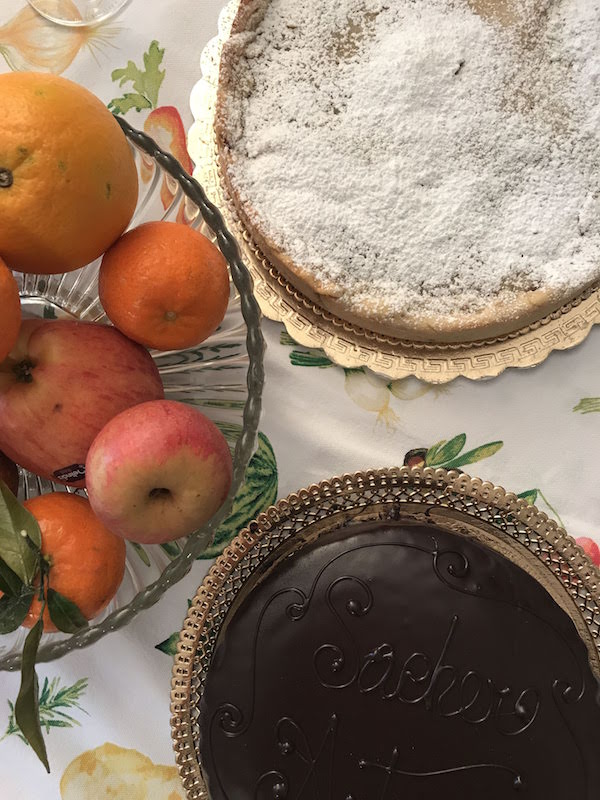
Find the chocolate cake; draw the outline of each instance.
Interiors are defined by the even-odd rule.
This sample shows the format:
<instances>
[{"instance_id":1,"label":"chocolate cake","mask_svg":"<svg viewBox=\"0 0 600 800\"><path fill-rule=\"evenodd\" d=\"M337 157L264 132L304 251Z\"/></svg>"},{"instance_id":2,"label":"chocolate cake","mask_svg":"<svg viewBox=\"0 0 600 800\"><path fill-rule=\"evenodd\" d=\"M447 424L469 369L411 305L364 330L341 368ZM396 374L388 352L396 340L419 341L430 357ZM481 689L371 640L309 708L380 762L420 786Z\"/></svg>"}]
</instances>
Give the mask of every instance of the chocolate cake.
<instances>
[{"instance_id":1,"label":"chocolate cake","mask_svg":"<svg viewBox=\"0 0 600 800\"><path fill-rule=\"evenodd\" d=\"M200 702L200 748L202 767L211 800L470 800L522 798L529 800L596 800L600 795L600 685L590 665L589 653L572 620L535 578L494 550L470 538L435 527L396 522L353 524L305 545L253 578L255 585L231 611L221 629Z\"/></svg>"}]
</instances>

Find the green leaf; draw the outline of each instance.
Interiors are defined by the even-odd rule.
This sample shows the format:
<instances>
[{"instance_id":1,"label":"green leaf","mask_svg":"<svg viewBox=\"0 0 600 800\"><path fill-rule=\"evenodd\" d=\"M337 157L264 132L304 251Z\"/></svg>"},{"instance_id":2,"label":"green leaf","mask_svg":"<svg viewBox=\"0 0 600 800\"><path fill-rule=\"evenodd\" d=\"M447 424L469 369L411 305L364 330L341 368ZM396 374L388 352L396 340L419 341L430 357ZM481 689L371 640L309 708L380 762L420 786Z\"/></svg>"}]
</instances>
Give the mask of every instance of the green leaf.
<instances>
[{"instance_id":1,"label":"green leaf","mask_svg":"<svg viewBox=\"0 0 600 800\"><path fill-rule=\"evenodd\" d=\"M430 447L427 451L425 461L426 459L426 465L429 465L436 456L438 452L447 442L447 440L442 440Z\"/></svg>"},{"instance_id":2,"label":"green leaf","mask_svg":"<svg viewBox=\"0 0 600 800\"><path fill-rule=\"evenodd\" d=\"M289 354L291 364L295 366L325 368L333 366L333 362L325 356L323 352L319 350L306 351L294 350Z\"/></svg>"},{"instance_id":3,"label":"green leaf","mask_svg":"<svg viewBox=\"0 0 600 800\"><path fill-rule=\"evenodd\" d=\"M133 61L129 60L126 67L114 70L111 74L112 81L118 81L120 88L129 83L134 92L127 93L121 98L116 98L109 103L109 108L117 113L125 113L132 108L139 110L143 108L157 108L159 91L165 76L165 71L159 69L162 62L165 50L159 47L159 43L155 40L150 43L148 51L143 55L144 69L139 69Z\"/></svg>"},{"instance_id":4,"label":"green leaf","mask_svg":"<svg viewBox=\"0 0 600 800\"><path fill-rule=\"evenodd\" d=\"M10 568L26 585L31 585L38 569L38 562L39 558L35 551L34 546L39 550L41 546L41 535L38 523L34 516L21 505L3 481L0 480L0 555L4 561Z\"/></svg>"},{"instance_id":5,"label":"green leaf","mask_svg":"<svg viewBox=\"0 0 600 800\"><path fill-rule=\"evenodd\" d=\"M56 676L51 682L45 677L38 701L40 723L41 727L49 733L52 727L72 727L81 724L78 720L61 709L68 708L83 711L80 702L81 696L87 687L87 678L79 679L75 684L60 687L60 679ZM14 705L8 700L9 710L9 720L4 736L15 735L27 742L15 720Z\"/></svg>"},{"instance_id":6,"label":"green leaf","mask_svg":"<svg viewBox=\"0 0 600 800\"><path fill-rule=\"evenodd\" d=\"M176 653L176 649L179 638L179 632L175 632L166 639L159 644L155 645L155 649L157 649L169 656L174 657Z\"/></svg>"},{"instance_id":7,"label":"green leaf","mask_svg":"<svg viewBox=\"0 0 600 800\"><path fill-rule=\"evenodd\" d=\"M133 109L139 111L153 107L149 99L137 93L125 93L122 97L111 100L108 105L108 109L114 113L123 115Z\"/></svg>"},{"instance_id":8,"label":"green leaf","mask_svg":"<svg viewBox=\"0 0 600 800\"><path fill-rule=\"evenodd\" d=\"M138 555L142 561L147 567L151 566L150 560L146 552L143 547L139 544L131 541L130 545L131 544Z\"/></svg>"},{"instance_id":9,"label":"green leaf","mask_svg":"<svg viewBox=\"0 0 600 800\"><path fill-rule=\"evenodd\" d=\"M228 543L252 520L268 507L274 503L277 497L278 487L278 473L275 455L268 439L263 433L259 433L258 440L258 448L249 463L246 473L246 479L235 498L230 516L218 527L213 544L201 554L200 558L205 559L212 558L221 553Z\"/></svg>"},{"instance_id":10,"label":"green leaf","mask_svg":"<svg viewBox=\"0 0 600 800\"><path fill-rule=\"evenodd\" d=\"M500 450L503 446L503 441L497 441L482 445L472 450L468 451L452 461L443 465L448 469L455 469L465 465L477 462L490 457Z\"/></svg>"},{"instance_id":11,"label":"green leaf","mask_svg":"<svg viewBox=\"0 0 600 800\"><path fill-rule=\"evenodd\" d=\"M577 405L573 408L573 412L579 412L583 414L594 413L600 412L600 397L590 397L586 398L582 398Z\"/></svg>"},{"instance_id":12,"label":"green leaf","mask_svg":"<svg viewBox=\"0 0 600 800\"><path fill-rule=\"evenodd\" d=\"M538 495L538 489L531 489L516 495L520 498L525 500L530 505L535 505Z\"/></svg>"},{"instance_id":13,"label":"green leaf","mask_svg":"<svg viewBox=\"0 0 600 800\"><path fill-rule=\"evenodd\" d=\"M280 334L280 344L286 346L296 346L298 343L292 338L288 332L284 329Z\"/></svg>"},{"instance_id":14,"label":"green leaf","mask_svg":"<svg viewBox=\"0 0 600 800\"><path fill-rule=\"evenodd\" d=\"M160 546L170 559L174 559L178 557L181 553L181 547L175 542L163 542Z\"/></svg>"},{"instance_id":15,"label":"green leaf","mask_svg":"<svg viewBox=\"0 0 600 800\"><path fill-rule=\"evenodd\" d=\"M21 683L19 693L14 708L16 722L22 733L44 765L48 774L50 771L46 748L42 733L39 716L38 691L38 682L35 670L35 663L40 640L43 630L42 614L29 633L24 644L22 656Z\"/></svg>"},{"instance_id":16,"label":"green leaf","mask_svg":"<svg viewBox=\"0 0 600 800\"><path fill-rule=\"evenodd\" d=\"M156 649L172 657L176 655L176 649L180 634L180 632L176 631L167 638L155 646ZM187 605L188 609L192 606L192 601L188 598Z\"/></svg>"},{"instance_id":17,"label":"green leaf","mask_svg":"<svg viewBox=\"0 0 600 800\"><path fill-rule=\"evenodd\" d=\"M34 594L34 590L21 584L22 590L17 596L3 595L0 599L0 634L4 634L9 633L15 630L21 625L28 613Z\"/></svg>"},{"instance_id":18,"label":"green leaf","mask_svg":"<svg viewBox=\"0 0 600 800\"><path fill-rule=\"evenodd\" d=\"M466 440L466 434L463 433L456 436L448 442L440 442L428 451L426 458L426 464L429 466L439 466L455 459L464 447Z\"/></svg>"},{"instance_id":19,"label":"green leaf","mask_svg":"<svg viewBox=\"0 0 600 800\"><path fill-rule=\"evenodd\" d=\"M8 594L12 596L16 596L20 594L24 584L20 577L10 568L2 558L0 558L0 589L4 594Z\"/></svg>"},{"instance_id":20,"label":"green leaf","mask_svg":"<svg viewBox=\"0 0 600 800\"><path fill-rule=\"evenodd\" d=\"M215 421L215 423L227 441L231 444L236 443L242 433L242 426L237 423L231 423L219 421Z\"/></svg>"},{"instance_id":21,"label":"green leaf","mask_svg":"<svg viewBox=\"0 0 600 800\"><path fill-rule=\"evenodd\" d=\"M49 614L52 621L59 630L66 633L74 633L82 628L87 626L88 622L79 609L76 604L52 588L47 588L47 599Z\"/></svg>"}]
</instances>

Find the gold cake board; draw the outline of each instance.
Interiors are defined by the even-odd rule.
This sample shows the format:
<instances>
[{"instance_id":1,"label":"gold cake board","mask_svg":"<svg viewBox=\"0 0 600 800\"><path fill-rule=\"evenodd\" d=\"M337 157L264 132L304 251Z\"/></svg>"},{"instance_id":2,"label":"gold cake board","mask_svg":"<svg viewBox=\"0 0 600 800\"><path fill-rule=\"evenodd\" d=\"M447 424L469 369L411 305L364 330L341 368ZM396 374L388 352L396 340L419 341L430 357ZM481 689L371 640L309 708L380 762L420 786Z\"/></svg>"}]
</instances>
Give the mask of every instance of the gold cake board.
<instances>
[{"instance_id":1,"label":"gold cake board","mask_svg":"<svg viewBox=\"0 0 600 800\"><path fill-rule=\"evenodd\" d=\"M208 572L191 605L179 637L171 685L171 730L176 759L188 800L208 800L202 774L199 750L199 703L219 632L230 611L240 602L254 582L249 578L267 559L271 570L291 551L348 523L387 519L428 522L478 541L502 554L533 576L569 615L588 648L591 668L600 679L600 572L571 537L543 512L502 488L455 470L400 467L342 475L295 492L265 511L230 543Z\"/></svg>"},{"instance_id":2,"label":"gold cake board","mask_svg":"<svg viewBox=\"0 0 600 800\"><path fill-rule=\"evenodd\" d=\"M214 128L214 121L220 54L223 43L228 37L240 0L231 0L219 17L219 35L208 43L201 56L202 77L192 91L191 104L195 122L189 132L188 141L189 152L196 165L194 175L203 186L209 197L221 210L231 231L236 232L243 258L253 278L255 296L263 314L269 319L283 323L288 333L298 344L310 348L321 348L332 361L345 368L367 368L392 380L413 376L430 384L444 384L460 376L474 380L495 377L508 368L529 368L540 364L555 350L565 350L580 344L587 336L594 324L600 323L600 287L590 289L552 314L526 327L504 336L484 341L447 344L406 341L363 329L330 313L302 294L267 261L239 220L224 190L219 171Z\"/></svg>"}]
</instances>

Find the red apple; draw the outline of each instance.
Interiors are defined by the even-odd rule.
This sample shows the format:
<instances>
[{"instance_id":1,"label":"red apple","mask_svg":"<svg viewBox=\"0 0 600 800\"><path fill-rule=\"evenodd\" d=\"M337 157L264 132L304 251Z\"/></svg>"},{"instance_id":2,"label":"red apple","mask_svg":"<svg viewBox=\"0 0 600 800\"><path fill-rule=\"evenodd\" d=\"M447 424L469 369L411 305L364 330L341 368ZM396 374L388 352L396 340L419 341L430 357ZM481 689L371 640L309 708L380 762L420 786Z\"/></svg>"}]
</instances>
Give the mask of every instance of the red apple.
<instances>
[{"instance_id":1,"label":"red apple","mask_svg":"<svg viewBox=\"0 0 600 800\"><path fill-rule=\"evenodd\" d=\"M0 449L21 466L43 477L78 486L84 486L84 465L88 449L97 434L112 417L135 404L164 397L164 393L159 373L148 351L109 326L65 320L25 320L22 325L16 346L0 367Z\"/></svg>"},{"instance_id":2,"label":"red apple","mask_svg":"<svg viewBox=\"0 0 600 800\"><path fill-rule=\"evenodd\" d=\"M17 467L13 461L7 457L4 453L0 452L0 480L4 481L10 490L16 495L18 491L19 480L19 476Z\"/></svg>"},{"instance_id":3,"label":"red apple","mask_svg":"<svg viewBox=\"0 0 600 800\"><path fill-rule=\"evenodd\" d=\"M581 537L576 540L577 542L590 558L595 565L600 566L600 549L597 543L589 537Z\"/></svg>"},{"instance_id":4,"label":"red apple","mask_svg":"<svg viewBox=\"0 0 600 800\"><path fill-rule=\"evenodd\" d=\"M141 543L160 543L188 535L212 517L227 497L232 482L232 461L227 443L215 424L193 407L179 402L163 400L144 403L121 413L109 422L98 435L89 450L86 466L88 496L94 511L107 528L126 539Z\"/></svg>"}]
</instances>

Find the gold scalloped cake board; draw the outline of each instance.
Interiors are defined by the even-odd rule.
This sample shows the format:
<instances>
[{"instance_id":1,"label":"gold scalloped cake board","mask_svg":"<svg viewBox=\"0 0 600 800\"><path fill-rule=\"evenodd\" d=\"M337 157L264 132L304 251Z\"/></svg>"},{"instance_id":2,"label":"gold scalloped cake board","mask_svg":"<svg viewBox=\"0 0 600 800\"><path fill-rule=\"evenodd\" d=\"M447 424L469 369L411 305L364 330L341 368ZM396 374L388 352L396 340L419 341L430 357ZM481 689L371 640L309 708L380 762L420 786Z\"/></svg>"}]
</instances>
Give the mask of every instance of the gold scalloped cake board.
<instances>
[{"instance_id":1,"label":"gold scalloped cake board","mask_svg":"<svg viewBox=\"0 0 600 800\"><path fill-rule=\"evenodd\" d=\"M201 56L202 77L192 91L191 104L195 120L188 137L189 152L197 166L194 175L204 187L208 195L222 211L230 229L237 232L242 255L253 277L255 295L263 314L270 319L283 323L291 337L301 345L311 348L321 348L332 361L346 368L366 367L392 380L413 376L432 384L446 383L460 376L475 380L497 376L509 367L528 368L541 364L553 350L564 350L580 344L586 337L594 324L600 323L600 286L588 291L549 316L513 333L494 339L472 343L448 344L410 342L367 331L333 315L304 296L267 261L240 222L224 190L219 172L214 129L214 117L221 46L228 35L240 0L231 0L219 16L219 35L208 43Z\"/></svg>"},{"instance_id":2,"label":"gold scalloped cake board","mask_svg":"<svg viewBox=\"0 0 600 800\"><path fill-rule=\"evenodd\" d=\"M293 493L265 511L232 541L208 572L191 605L179 637L171 684L171 732L179 771L188 800L208 800L200 765L198 704L219 631L230 610L239 602L253 582L249 578L267 558L272 558L271 568L291 551L347 523L376 519L427 521L480 542L508 558L537 579L570 616L588 648L591 668L600 679L600 572L568 534L544 513L502 488L460 472L441 469L400 467L342 475Z\"/></svg>"}]
</instances>

